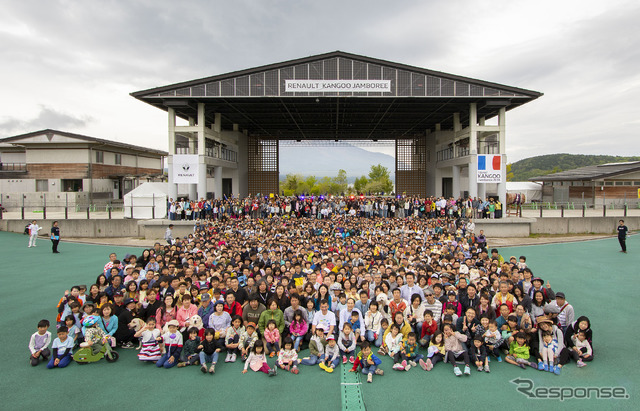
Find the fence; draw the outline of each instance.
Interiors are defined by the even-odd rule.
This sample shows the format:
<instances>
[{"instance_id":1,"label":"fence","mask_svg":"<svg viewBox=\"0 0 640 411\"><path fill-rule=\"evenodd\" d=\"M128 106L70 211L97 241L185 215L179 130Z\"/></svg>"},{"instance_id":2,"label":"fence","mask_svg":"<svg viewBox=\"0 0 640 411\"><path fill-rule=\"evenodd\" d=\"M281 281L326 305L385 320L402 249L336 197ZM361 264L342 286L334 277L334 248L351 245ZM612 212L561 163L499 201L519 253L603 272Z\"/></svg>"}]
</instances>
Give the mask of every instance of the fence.
<instances>
[{"instance_id":1,"label":"fence","mask_svg":"<svg viewBox=\"0 0 640 411\"><path fill-rule=\"evenodd\" d=\"M140 215L136 212L141 210L146 212L147 218L155 219L157 217L165 217L159 214L167 212L155 204L157 198L151 197L152 204L135 204L132 197L131 203L126 205L126 214L125 211L125 205L121 202L95 203L76 203L66 198L64 201L48 201L45 193L43 193L42 201L27 201L24 196L20 199L13 199L8 203L1 202L2 196L0 198L0 219L45 219L49 218L66 219L89 219L93 218L102 219L108 218L109 219L134 218L134 215Z\"/></svg>"},{"instance_id":2,"label":"fence","mask_svg":"<svg viewBox=\"0 0 640 411\"><path fill-rule=\"evenodd\" d=\"M591 217L600 216L605 217L609 216L624 217L631 215L635 216L640 215L640 201L631 201L622 204L590 205L585 203L571 202L544 202L528 203L515 207L510 205L509 210L515 210L515 214L520 217Z\"/></svg>"}]
</instances>

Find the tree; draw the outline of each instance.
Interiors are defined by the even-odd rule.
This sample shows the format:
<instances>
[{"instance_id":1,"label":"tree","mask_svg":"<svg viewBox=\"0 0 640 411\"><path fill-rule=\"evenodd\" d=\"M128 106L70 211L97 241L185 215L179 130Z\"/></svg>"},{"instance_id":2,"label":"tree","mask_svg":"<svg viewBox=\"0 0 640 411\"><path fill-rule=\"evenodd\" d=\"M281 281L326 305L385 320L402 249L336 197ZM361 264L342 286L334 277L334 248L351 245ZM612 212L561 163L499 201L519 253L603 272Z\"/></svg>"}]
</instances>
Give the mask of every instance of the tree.
<instances>
[{"instance_id":1,"label":"tree","mask_svg":"<svg viewBox=\"0 0 640 411\"><path fill-rule=\"evenodd\" d=\"M374 180L387 180L391 181L390 178L390 174L388 169L380 164L376 165L372 165L369 174L369 179L373 181Z\"/></svg>"},{"instance_id":2,"label":"tree","mask_svg":"<svg viewBox=\"0 0 640 411\"><path fill-rule=\"evenodd\" d=\"M511 170L512 166L511 164L507 164L506 169L507 176L506 177L506 181L512 181L514 176L514 174Z\"/></svg>"},{"instance_id":3,"label":"tree","mask_svg":"<svg viewBox=\"0 0 640 411\"><path fill-rule=\"evenodd\" d=\"M369 182L366 176L361 176L354 181L354 188L357 193L361 193L365 192L367 184Z\"/></svg>"},{"instance_id":4,"label":"tree","mask_svg":"<svg viewBox=\"0 0 640 411\"><path fill-rule=\"evenodd\" d=\"M385 167L380 164L376 165L372 165L369 174L369 181L366 188L366 192L382 193L380 192L389 193L393 191L393 183L391 180L389 170Z\"/></svg>"}]
</instances>

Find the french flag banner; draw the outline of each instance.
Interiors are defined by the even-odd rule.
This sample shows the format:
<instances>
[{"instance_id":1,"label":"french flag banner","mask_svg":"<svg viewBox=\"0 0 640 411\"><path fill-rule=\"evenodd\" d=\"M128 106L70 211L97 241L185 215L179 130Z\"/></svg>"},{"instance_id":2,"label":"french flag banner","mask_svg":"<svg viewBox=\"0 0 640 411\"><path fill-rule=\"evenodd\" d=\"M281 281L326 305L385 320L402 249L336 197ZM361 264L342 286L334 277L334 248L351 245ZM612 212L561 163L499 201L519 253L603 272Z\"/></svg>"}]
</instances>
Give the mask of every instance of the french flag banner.
<instances>
[{"instance_id":1,"label":"french flag banner","mask_svg":"<svg viewBox=\"0 0 640 411\"><path fill-rule=\"evenodd\" d=\"M503 175L502 164L502 155L483 155L479 154L477 157L477 183L498 183L502 182Z\"/></svg>"}]
</instances>

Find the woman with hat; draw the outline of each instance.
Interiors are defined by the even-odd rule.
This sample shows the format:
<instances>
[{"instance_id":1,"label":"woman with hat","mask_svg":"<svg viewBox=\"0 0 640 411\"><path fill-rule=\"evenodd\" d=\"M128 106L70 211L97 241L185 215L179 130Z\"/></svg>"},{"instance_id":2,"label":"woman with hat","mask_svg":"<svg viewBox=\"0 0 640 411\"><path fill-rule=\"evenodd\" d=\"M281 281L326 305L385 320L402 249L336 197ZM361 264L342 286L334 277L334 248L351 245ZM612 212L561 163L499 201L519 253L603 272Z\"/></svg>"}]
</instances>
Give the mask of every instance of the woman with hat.
<instances>
[{"instance_id":1,"label":"woman with hat","mask_svg":"<svg viewBox=\"0 0 640 411\"><path fill-rule=\"evenodd\" d=\"M564 342L564 336L562 330L555 325L551 319L545 316L540 316L536 318L536 322L538 330L538 338L532 338L531 341L532 354L535 354L538 360L538 369L541 370L543 365L542 358L539 352L539 347L543 347L543 333L550 332L552 336L553 340L557 341L558 347L558 363L549 371L553 371L556 375L559 375L562 367L569 361L569 353Z\"/></svg>"}]
</instances>

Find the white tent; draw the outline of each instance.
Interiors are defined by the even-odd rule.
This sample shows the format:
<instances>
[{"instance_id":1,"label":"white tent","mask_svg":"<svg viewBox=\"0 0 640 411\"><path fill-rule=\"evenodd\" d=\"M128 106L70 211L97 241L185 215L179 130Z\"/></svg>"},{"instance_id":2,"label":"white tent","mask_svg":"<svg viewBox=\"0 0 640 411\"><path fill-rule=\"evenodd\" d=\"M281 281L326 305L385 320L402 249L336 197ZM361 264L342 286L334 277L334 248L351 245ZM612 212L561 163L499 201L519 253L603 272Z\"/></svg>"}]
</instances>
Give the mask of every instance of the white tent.
<instances>
[{"instance_id":1,"label":"white tent","mask_svg":"<svg viewBox=\"0 0 640 411\"><path fill-rule=\"evenodd\" d=\"M168 184L163 182L147 182L140 185L128 193L124 197L124 214L125 218L132 218L132 206L133 208L133 218L140 219L150 219L154 217L157 219L167 218L167 210Z\"/></svg>"},{"instance_id":2,"label":"white tent","mask_svg":"<svg viewBox=\"0 0 640 411\"><path fill-rule=\"evenodd\" d=\"M507 194L524 194L527 203L542 200L542 184L534 182L507 182L506 185L507 190Z\"/></svg>"}]
</instances>

